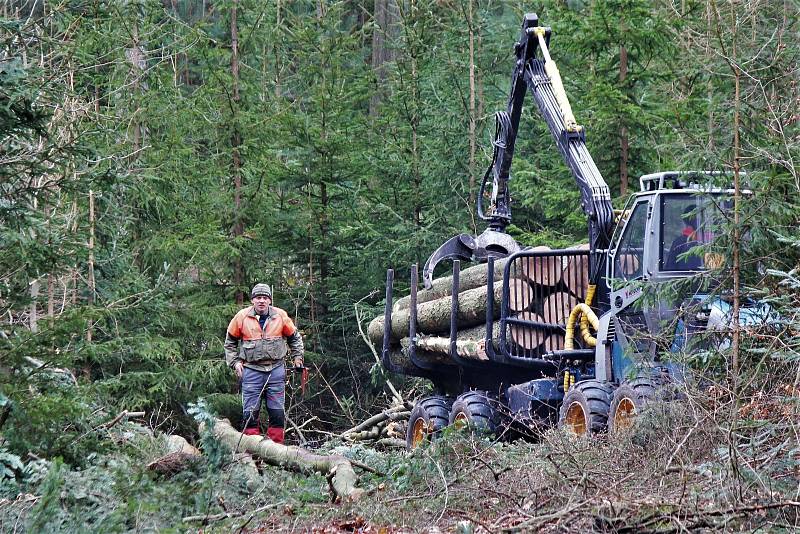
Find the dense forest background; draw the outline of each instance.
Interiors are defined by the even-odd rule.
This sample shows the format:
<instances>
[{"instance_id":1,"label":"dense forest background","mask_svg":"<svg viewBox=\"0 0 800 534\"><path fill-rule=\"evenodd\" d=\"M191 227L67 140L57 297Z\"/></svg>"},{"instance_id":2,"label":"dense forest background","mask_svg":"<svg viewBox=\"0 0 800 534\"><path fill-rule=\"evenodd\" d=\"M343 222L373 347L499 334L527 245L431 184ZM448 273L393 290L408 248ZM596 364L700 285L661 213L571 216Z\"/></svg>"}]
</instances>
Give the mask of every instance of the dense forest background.
<instances>
[{"instance_id":1,"label":"dense forest background","mask_svg":"<svg viewBox=\"0 0 800 534\"><path fill-rule=\"evenodd\" d=\"M731 242L742 254L743 284L764 292L791 308L796 302L800 178L795 158L800 157L799 7L796 1L485 0L263 1L247 0L3 0L0 9L0 421L4 439L0 453L15 458L60 458L71 467L85 465L88 457L114 447L96 428L122 410L145 411L150 427L197 433L187 407L202 397L212 411L236 418L239 407L232 374L224 365L222 347L225 326L258 281L273 285L276 303L294 317L305 338L312 382L304 398L292 389L287 415L297 422L318 418L309 428L340 431L368 415L385 396L385 379L360 331L381 309L387 267L405 273L452 234L483 231L475 215L475 196L491 154L495 111L505 108L522 13L533 11L552 29L551 54L559 66L577 118L586 128L588 145L619 206L646 172L697 169L747 173L747 187L756 193L742 203L741 225L752 237ZM514 215L513 235L523 244L563 246L585 241L586 224L575 185L529 99L518 139L511 185ZM795 341L787 337L770 350L796 363ZM78 383L61 385L51 369L71 369ZM20 466L7 469L3 477L21 481ZM425 387L392 376L397 387Z\"/></svg>"}]
</instances>

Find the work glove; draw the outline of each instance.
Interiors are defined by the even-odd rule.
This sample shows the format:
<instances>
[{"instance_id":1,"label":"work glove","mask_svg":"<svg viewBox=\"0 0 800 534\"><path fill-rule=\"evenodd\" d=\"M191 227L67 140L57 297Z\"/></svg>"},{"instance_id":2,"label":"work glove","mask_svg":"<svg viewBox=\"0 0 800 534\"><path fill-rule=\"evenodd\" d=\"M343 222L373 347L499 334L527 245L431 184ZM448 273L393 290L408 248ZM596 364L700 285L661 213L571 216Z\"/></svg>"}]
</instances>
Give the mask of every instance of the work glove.
<instances>
[{"instance_id":1,"label":"work glove","mask_svg":"<svg viewBox=\"0 0 800 534\"><path fill-rule=\"evenodd\" d=\"M242 361L236 361L233 367L236 374L237 378L241 380L242 379L244 366Z\"/></svg>"},{"instance_id":2,"label":"work glove","mask_svg":"<svg viewBox=\"0 0 800 534\"><path fill-rule=\"evenodd\" d=\"M293 360L293 364L295 368L302 368L304 365L304 360L302 356L295 356Z\"/></svg>"}]
</instances>

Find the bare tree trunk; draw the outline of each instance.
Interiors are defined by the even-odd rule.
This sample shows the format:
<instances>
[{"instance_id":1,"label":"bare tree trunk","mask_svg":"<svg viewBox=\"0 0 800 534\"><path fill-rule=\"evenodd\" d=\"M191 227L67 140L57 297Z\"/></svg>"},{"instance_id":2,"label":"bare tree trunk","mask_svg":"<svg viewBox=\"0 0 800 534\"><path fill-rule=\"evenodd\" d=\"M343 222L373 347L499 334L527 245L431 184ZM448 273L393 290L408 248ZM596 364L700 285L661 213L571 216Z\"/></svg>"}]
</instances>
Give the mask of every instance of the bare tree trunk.
<instances>
[{"instance_id":1,"label":"bare tree trunk","mask_svg":"<svg viewBox=\"0 0 800 534\"><path fill-rule=\"evenodd\" d=\"M709 76L707 83L707 106L708 110L707 125L707 134L708 138L707 147L708 152L711 153L714 149L715 144L714 111L713 100L714 96L713 77ZM711 2L707 2L707 24L710 32L713 22L713 7ZM710 45L710 39L707 39L706 50L706 60L710 65L714 55Z\"/></svg>"},{"instance_id":2,"label":"bare tree trunk","mask_svg":"<svg viewBox=\"0 0 800 534\"><path fill-rule=\"evenodd\" d=\"M387 5L389 0L375 0L374 7L373 18L374 22L372 38L372 51L371 64L376 77L377 87L370 100L369 113L373 117L377 115L377 110L380 105L382 97L382 93L386 75L384 67L385 57L385 48L387 13Z\"/></svg>"},{"instance_id":3,"label":"bare tree trunk","mask_svg":"<svg viewBox=\"0 0 800 534\"><path fill-rule=\"evenodd\" d=\"M241 193L242 186L241 163L239 148L242 142L237 121L238 106L240 101L239 84L238 26L237 21L238 0L234 0L231 10L231 18L230 29L231 41L232 111L232 117L233 129L231 137L232 153L232 166L234 186L234 218L233 233L234 239L243 236L243 224ZM245 281L244 266L240 256L234 259L233 272L233 280L236 287L236 302L241 305L244 301L244 292L242 288Z\"/></svg>"},{"instance_id":4,"label":"bare tree trunk","mask_svg":"<svg viewBox=\"0 0 800 534\"><path fill-rule=\"evenodd\" d=\"M130 75L132 79L132 94L134 99L138 96L142 87L142 75L145 71L146 65L144 54L139 39L138 22L138 16L134 18L132 30L132 39L131 48L126 50L126 56L131 64ZM132 144L133 149L132 158L134 160L138 158L138 154L141 148L143 140L143 134L141 122L139 116L139 109L135 109L132 122L133 137Z\"/></svg>"},{"instance_id":5,"label":"bare tree trunk","mask_svg":"<svg viewBox=\"0 0 800 534\"><path fill-rule=\"evenodd\" d=\"M386 64L394 59L394 55L390 46L389 46L396 36L397 30L397 13L396 0L375 0L373 14L374 28L372 36L372 49L371 64L376 76L377 87L375 93L371 96L369 111L370 116L376 116L382 100L385 94L386 70Z\"/></svg>"},{"instance_id":6,"label":"bare tree trunk","mask_svg":"<svg viewBox=\"0 0 800 534\"><path fill-rule=\"evenodd\" d=\"M470 205L475 202L476 195L475 190L476 179L475 172L476 140L476 91L475 68L475 31L473 17L473 0L468 0L469 53L469 85L470 89L469 98L469 186L469 199Z\"/></svg>"},{"instance_id":7,"label":"bare tree trunk","mask_svg":"<svg viewBox=\"0 0 800 534\"><path fill-rule=\"evenodd\" d=\"M47 291L48 298L47 313L48 318L52 318L54 315L54 301L55 279L54 274L50 273L47 278L48 282Z\"/></svg>"},{"instance_id":8,"label":"bare tree trunk","mask_svg":"<svg viewBox=\"0 0 800 534\"><path fill-rule=\"evenodd\" d=\"M734 389L737 385L739 373L740 331L739 325L740 311L741 268L740 257L741 230L740 225L740 202L741 198L740 181L740 123L741 97L740 93L741 71L737 63L731 62L735 82L733 138L733 158L734 192L732 260L733 290L733 302L732 319L733 327L731 348L732 352L732 368L734 380ZM733 56L734 62L736 55L736 39L733 39Z\"/></svg>"},{"instance_id":9,"label":"bare tree trunk","mask_svg":"<svg viewBox=\"0 0 800 534\"><path fill-rule=\"evenodd\" d=\"M627 196L629 178L628 173L629 151L629 144L628 131L623 119L623 124L621 124L619 133L620 139L620 196ZM619 79L621 88L623 89L626 81L628 68L628 54L625 45L620 45L619 54L620 52L620 64Z\"/></svg>"},{"instance_id":10,"label":"bare tree trunk","mask_svg":"<svg viewBox=\"0 0 800 534\"><path fill-rule=\"evenodd\" d=\"M31 299L29 318L29 327L31 332L34 333L38 332L38 312L37 305L40 285L37 278L30 283L29 292Z\"/></svg>"},{"instance_id":11,"label":"bare tree trunk","mask_svg":"<svg viewBox=\"0 0 800 534\"><path fill-rule=\"evenodd\" d=\"M89 190L89 223L90 223L88 248L89 252L88 265L88 295L87 304L91 307L95 302L95 290L96 292L94 266L95 262L94 251L95 229L95 220L94 197L93 191ZM87 326L86 338L88 342L92 341L92 326L91 321Z\"/></svg>"}]
</instances>

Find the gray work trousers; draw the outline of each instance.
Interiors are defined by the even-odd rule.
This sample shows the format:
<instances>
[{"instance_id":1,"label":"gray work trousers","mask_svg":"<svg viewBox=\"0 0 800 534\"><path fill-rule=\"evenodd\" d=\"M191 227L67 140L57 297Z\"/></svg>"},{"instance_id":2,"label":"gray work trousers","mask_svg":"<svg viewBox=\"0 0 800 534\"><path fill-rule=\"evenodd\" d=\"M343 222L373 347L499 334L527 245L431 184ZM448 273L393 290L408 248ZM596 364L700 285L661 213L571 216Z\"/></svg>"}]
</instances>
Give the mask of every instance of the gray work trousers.
<instances>
[{"instance_id":1,"label":"gray work trousers","mask_svg":"<svg viewBox=\"0 0 800 534\"><path fill-rule=\"evenodd\" d=\"M243 412L243 428L257 428L259 424L259 415L262 399L265 401L269 418L269 427L284 428L285 380L286 374L285 365L282 364L268 372L259 371L244 367L241 385Z\"/></svg>"}]
</instances>

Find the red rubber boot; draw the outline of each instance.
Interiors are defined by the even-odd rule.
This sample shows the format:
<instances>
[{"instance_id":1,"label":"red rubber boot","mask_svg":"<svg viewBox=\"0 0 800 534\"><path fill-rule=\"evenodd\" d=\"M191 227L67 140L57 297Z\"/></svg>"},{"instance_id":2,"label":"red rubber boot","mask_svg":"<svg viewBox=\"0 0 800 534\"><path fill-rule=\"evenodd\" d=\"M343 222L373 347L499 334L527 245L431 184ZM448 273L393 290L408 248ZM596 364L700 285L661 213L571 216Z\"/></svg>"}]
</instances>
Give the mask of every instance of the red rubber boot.
<instances>
[{"instance_id":1,"label":"red rubber boot","mask_svg":"<svg viewBox=\"0 0 800 534\"><path fill-rule=\"evenodd\" d=\"M284 428L270 427L267 431L267 437L271 440L276 443L283 444L284 442Z\"/></svg>"},{"instance_id":2,"label":"red rubber boot","mask_svg":"<svg viewBox=\"0 0 800 534\"><path fill-rule=\"evenodd\" d=\"M243 434L249 436L261 436L261 433L258 427L251 427L249 428L244 429Z\"/></svg>"}]
</instances>

